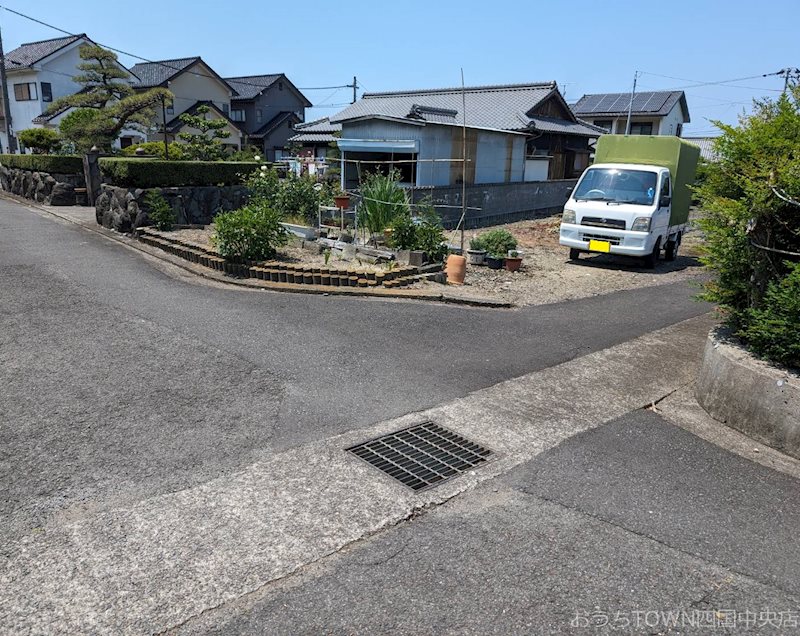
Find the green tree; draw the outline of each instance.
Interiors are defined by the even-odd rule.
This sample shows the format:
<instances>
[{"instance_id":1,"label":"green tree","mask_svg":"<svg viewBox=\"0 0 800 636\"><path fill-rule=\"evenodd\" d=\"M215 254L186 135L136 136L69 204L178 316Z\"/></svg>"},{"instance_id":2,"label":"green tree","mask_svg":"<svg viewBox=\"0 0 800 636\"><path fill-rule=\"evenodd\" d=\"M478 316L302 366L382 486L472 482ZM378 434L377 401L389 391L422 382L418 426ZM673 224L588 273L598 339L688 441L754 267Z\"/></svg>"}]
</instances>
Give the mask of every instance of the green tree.
<instances>
[{"instance_id":1,"label":"green tree","mask_svg":"<svg viewBox=\"0 0 800 636\"><path fill-rule=\"evenodd\" d=\"M74 94L55 100L47 110L47 114L59 113L71 108L94 111L93 115L68 113L60 124L62 137L75 145L77 151L86 151L94 145L108 151L124 127L128 127L146 132L153 119L155 105L163 99L171 99L172 93L160 87L138 92L127 82L130 75L118 62L116 54L97 45L82 45L78 51L82 61L78 66L81 73L72 79L82 85L82 89Z\"/></svg>"},{"instance_id":2,"label":"green tree","mask_svg":"<svg viewBox=\"0 0 800 636\"><path fill-rule=\"evenodd\" d=\"M188 127L198 132L182 132L177 135L185 143L185 153L189 159L207 161L214 161L224 158L226 151L221 140L230 137L230 132L225 129L228 123L224 118L207 118L206 115L210 112L210 108L204 104L195 109L195 114L184 113L179 116L180 120Z\"/></svg>"},{"instance_id":3,"label":"green tree","mask_svg":"<svg viewBox=\"0 0 800 636\"><path fill-rule=\"evenodd\" d=\"M784 280L796 269L791 264L800 260L800 176L800 88L795 88L775 100L756 101L752 115L742 117L737 127L716 123L723 133L714 146L720 160L705 167L704 183L697 189L705 215L699 223L706 237L704 263L715 275L705 286L703 298L719 304L725 315L726 323L758 353L787 364L800 364L798 360L776 357L776 349L767 343L769 329L754 328L755 321L763 323L766 315L782 315L786 312L779 306L790 294L778 292L797 289ZM798 334L797 328L784 330L782 350L797 351L786 343L785 333Z\"/></svg>"},{"instance_id":4,"label":"green tree","mask_svg":"<svg viewBox=\"0 0 800 636\"><path fill-rule=\"evenodd\" d=\"M18 132L17 137L20 143L29 148L36 154L47 154L59 148L61 144L61 139L57 131L51 129L39 128L32 128L24 130Z\"/></svg>"}]
</instances>

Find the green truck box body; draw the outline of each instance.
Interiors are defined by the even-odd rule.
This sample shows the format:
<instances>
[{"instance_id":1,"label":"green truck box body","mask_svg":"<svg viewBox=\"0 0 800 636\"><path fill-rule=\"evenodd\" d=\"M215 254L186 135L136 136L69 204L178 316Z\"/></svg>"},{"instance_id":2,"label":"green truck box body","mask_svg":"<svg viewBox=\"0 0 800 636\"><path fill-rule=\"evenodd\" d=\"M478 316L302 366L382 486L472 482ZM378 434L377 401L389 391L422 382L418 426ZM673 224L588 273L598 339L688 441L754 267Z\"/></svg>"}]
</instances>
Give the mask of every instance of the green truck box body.
<instances>
[{"instance_id":1,"label":"green truck box body","mask_svg":"<svg viewBox=\"0 0 800 636\"><path fill-rule=\"evenodd\" d=\"M595 163L623 163L661 166L669 169L672 180L673 192L670 225L684 224L688 221L691 198L690 186L694 183L696 168L700 154L700 148L675 136L631 136L607 134L600 136L596 146Z\"/></svg>"}]
</instances>

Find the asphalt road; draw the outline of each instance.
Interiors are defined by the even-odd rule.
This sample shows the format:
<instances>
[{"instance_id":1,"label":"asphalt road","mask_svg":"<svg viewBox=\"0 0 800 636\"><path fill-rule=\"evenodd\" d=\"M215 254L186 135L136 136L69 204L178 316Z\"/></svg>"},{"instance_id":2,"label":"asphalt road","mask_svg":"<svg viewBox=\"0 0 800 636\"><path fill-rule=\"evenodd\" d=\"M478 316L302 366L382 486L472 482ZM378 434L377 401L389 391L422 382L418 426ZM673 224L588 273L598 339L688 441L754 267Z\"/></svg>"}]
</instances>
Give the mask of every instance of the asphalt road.
<instances>
[{"instance_id":1,"label":"asphalt road","mask_svg":"<svg viewBox=\"0 0 800 636\"><path fill-rule=\"evenodd\" d=\"M670 285L515 311L468 308L435 304L244 291L207 285L172 273L140 253L52 216L0 199L0 365L4 381L0 396L3 444L0 450L0 472L5 493L0 509L4 521L0 535L17 535L54 518L69 519L101 508L193 485L245 465L274 451L434 405L521 374L545 368L705 312L709 308L692 300L694 290L684 285Z\"/></svg>"},{"instance_id":2,"label":"asphalt road","mask_svg":"<svg viewBox=\"0 0 800 636\"><path fill-rule=\"evenodd\" d=\"M800 518L800 484L797 480L734 455L673 426L654 413L641 410L573 437L508 474L484 483L478 489L393 530L363 542L288 579L217 611L212 611L175 632L182 634L573 634L620 633L650 634L797 633L800 620L800 543L796 531Z\"/></svg>"}]
</instances>

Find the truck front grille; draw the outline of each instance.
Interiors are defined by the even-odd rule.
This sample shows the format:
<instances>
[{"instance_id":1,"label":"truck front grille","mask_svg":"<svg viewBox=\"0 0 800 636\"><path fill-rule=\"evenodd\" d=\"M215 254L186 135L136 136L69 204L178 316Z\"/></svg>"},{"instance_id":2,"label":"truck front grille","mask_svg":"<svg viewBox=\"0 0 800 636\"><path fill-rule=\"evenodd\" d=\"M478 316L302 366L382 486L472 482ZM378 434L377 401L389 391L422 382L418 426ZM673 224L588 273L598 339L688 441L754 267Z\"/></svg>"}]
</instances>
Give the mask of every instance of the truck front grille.
<instances>
[{"instance_id":1,"label":"truck front grille","mask_svg":"<svg viewBox=\"0 0 800 636\"><path fill-rule=\"evenodd\" d=\"M585 226L604 227L625 230L626 228L626 224L624 220L602 218L598 217L583 217L580 224Z\"/></svg>"},{"instance_id":2,"label":"truck front grille","mask_svg":"<svg viewBox=\"0 0 800 636\"><path fill-rule=\"evenodd\" d=\"M595 240L608 242L613 245L619 245L622 240L620 237L614 237L597 234L583 233L581 235L581 240L586 241Z\"/></svg>"}]
</instances>

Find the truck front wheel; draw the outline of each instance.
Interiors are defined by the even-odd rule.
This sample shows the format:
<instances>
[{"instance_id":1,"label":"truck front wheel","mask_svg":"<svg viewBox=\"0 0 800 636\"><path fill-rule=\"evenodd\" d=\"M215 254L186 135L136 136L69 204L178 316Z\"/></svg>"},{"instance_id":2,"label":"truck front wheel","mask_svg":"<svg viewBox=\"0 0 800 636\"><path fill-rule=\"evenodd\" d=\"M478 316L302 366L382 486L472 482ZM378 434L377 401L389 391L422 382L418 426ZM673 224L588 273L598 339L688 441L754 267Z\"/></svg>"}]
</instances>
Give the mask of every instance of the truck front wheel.
<instances>
[{"instance_id":1,"label":"truck front wheel","mask_svg":"<svg viewBox=\"0 0 800 636\"><path fill-rule=\"evenodd\" d=\"M660 243L660 237L654 246L653 250L648 256L643 257L643 261L645 268L650 269L655 269L658 258L661 250Z\"/></svg>"},{"instance_id":2,"label":"truck front wheel","mask_svg":"<svg viewBox=\"0 0 800 636\"><path fill-rule=\"evenodd\" d=\"M575 248L570 248L569 253L569 259L575 261L575 260L579 260L580 250Z\"/></svg>"}]
</instances>

